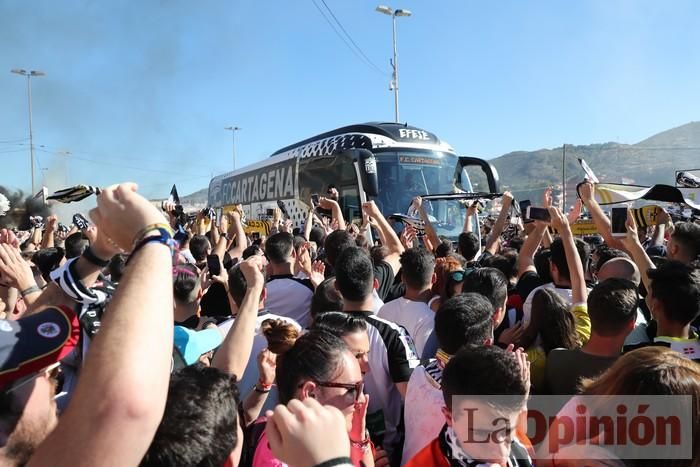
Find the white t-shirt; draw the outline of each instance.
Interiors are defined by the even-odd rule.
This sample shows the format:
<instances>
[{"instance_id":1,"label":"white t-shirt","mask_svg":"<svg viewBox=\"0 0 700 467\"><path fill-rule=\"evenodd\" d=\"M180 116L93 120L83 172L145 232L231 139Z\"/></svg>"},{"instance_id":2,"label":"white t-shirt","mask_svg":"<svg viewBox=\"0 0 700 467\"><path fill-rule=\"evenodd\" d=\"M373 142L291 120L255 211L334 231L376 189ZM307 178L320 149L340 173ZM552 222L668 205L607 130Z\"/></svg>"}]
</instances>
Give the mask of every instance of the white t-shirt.
<instances>
[{"instance_id":1,"label":"white t-shirt","mask_svg":"<svg viewBox=\"0 0 700 467\"><path fill-rule=\"evenodd\" d=\"M401 297L385 304L378 312L379 317L395 323L405 328L414 341L418 355L422 355L425 344L433 330L435 313L430 309L427 303L415 301Z\"/></svg>"},{"instance_id":2,"label":"white t-shirt","mask_svg":"<svg viewBox=\"0 0 700 467\"><path fill-rule=\"evenodd\" d=\"M265 302L265 306L270 312L280 316L291 318L297 322L304 328L310 327L311 321L310 309L314 288L309 280L295 278L291 275L276 275L270 277L266 285L267 296Z\"/></svg>"},{"instance_id":3,"label":"white t-shirt","mask_svg":"<svg viewBox=\"0 0 700 467\"><path fill-rule=\"evenodd\" d=\"M368 325L368 333L370 345L369 362L370 371L364 375L365 389L366 393L370 395L368 414L374 414L379 411L383 412L385 428L384 449L389 453L398 448L399 438L397 429L401 419L402 407L402 399L395 383L408 381L412 371L420 362L411 339L403 328L391 322L387 321L365 312L351 312L354 316L363 317Z\"/></svg>"},{"instance_id":4,"label":"white t-shirt","mask_svg":"<svg viewBox=\"0 0 700 467\"><path fill-rule=\"evenodd\" d=\"M437 365L437 361L433 361L425 367L421 365L414 369L408 384L404 410L405 436L401 465L405 464L438 436L445 422L444 416L441 409L445 405L440 383L442 371Z\"/></svg>"},{"instance_id":5,"label":"white t-shirt","mask_svg":"<svg viewBox=\"0 0 700 467\"><path fill-rule=\"evenodd\" d=\"M255 334L252 347L251 355L243 375L239 379L237 384L238 386L241 400L244 400L246 396L253 388L259 378L259 373L257 363L257 356L263 349L267 347L267 340L262 333L261 328L262 322L268 319L281 319L295 326L301 332L301 326L293 319L273 314L267 310L262 310L258 314L256 321ZM262 414L266 410L271 410L278 404L278 395L276 386L274 386L269 394L261 412ZM231 318L219 324L218 327L224 337L228 334L236 318Z\"/></svg>"}]
</instances>

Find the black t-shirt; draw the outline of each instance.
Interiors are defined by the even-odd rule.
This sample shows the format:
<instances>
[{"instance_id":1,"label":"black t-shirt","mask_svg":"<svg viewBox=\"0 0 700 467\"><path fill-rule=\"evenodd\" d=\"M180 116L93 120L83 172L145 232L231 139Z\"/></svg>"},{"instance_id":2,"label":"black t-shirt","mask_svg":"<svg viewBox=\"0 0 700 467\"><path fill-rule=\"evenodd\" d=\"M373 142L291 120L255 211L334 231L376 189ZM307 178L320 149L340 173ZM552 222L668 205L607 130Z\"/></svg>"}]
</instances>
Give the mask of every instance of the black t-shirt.
<instances>
[{"instance_id":1,"label":"black t-shirt","mask_svg":"<svg viewBox=\"0 0 700 467\"><path fill-rule=\"evenodd\" d=\"M544 283L540 277L536 272L532 271L527 271L520 277L516 285L516 290L518 294L519 294L523 301L525 301L532 291L536 288L540 286L544 285Z\"/></svg>"},{"instance_id":2,"label":"black t-shirt","mask_svg":"<svg viewBox=\"0 0 700 467\"><path fill-rule=\"evenodd\" d=\"M374 276L377 280L379 284L377 291L380 298L384 301L389 294L391 288L394 282L394 273L390 264L385 261L380 261L374 264Z\"/></svg>"}]
</instances>

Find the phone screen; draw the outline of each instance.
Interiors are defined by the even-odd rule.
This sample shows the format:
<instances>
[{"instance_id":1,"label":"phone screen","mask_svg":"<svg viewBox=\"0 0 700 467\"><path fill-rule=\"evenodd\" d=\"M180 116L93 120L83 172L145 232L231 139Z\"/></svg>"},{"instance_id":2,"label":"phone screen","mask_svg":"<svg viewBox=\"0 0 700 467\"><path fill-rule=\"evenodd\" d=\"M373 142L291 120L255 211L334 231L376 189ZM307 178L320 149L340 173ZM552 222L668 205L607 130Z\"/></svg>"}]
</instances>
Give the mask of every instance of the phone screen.
<instances>
[{"instance_id":1,"label":"phone screen","mask_svg":"<svg viewBox=\"0 0 700 467\"><path fill-rule=\"evenodd\" d=\"M207 266L210 274L216 276L220 275L221 271L221 264L218 255L207 255Z\"/></svg>"},{"instance_id":2,"label":"phone screen","mask_svg":"<svg viewBox=\"0 0 700 467\"><path fill-rule=\"evenodd\" d=\"M539 220L549 222L550 220L550 216L549 211L545 208L543 208L528 206L526 210L526 218L533 220Z\"/></svg>"},{"instance_id":3,"label":"phone screen","mask_svg":"<svg viewBox=\"0 0 700 467\"><path fill-rule=\"evenodd\" d=\"M533 220L529 219L525 219L526 214L527 212L527 208L532 205L530 200L524 200L519 202L519 208L521 217L526 220L524 221L526 222L530 222Z\"/></svg>"},{"instance_id":4,"label":"phone screen","mask_svg":"<svg viewBox=\"0 0 700 467\"><path fill-rule=\"evenodd\" d=\"M274 214L274 209L267 209L266 212L267 216L273 216Z\"/></svg>"},{"instance_id":5,"label":"phone screen","mask_svg":"<svg viewBox=\"0 0 700 467\"><path fill-rule=\"evenodd\" d=\"M611 229L613 237L622 237L626 236L626 225L625 225L627 217L627 208L619 207L615 207L611 209Z\"/></svg>"},{"instance_id":6,"label":"phone screen","mask_svg":"<svg viewBox=\"0 0 700 467\"><path fill-rule=\"evenodd\" d=\"M312 194L311 196L311 200L314 208L318 206L319 202L319 195L317 194Z\"/></svg>"}]
</instances>

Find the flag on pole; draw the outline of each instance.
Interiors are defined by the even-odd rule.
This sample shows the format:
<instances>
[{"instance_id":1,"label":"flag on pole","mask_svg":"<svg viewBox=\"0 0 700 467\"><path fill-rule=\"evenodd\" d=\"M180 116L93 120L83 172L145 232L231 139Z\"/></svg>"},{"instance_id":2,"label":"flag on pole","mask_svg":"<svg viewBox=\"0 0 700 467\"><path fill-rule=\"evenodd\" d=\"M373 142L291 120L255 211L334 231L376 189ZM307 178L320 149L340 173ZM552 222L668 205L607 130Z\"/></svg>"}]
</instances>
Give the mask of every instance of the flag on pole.
<instances>
[{"instance_id":1,"label":"flag on pole","mask_svg":"<svg viewBox=\"0 0 700 467\"><path fill-rule=\"evenodd\" d=\"M45 206L48 196L48 191L47 187L43 186L42 189L33 196L33 199L40 199Z\"/></svg>"},{"instance_id":2,"label":"flag on pole","mask_svg":"<svg viewBox=\"0 0 700 467\"><path fill-rule=\"evenodd\" d=\"M680 203L685 204L694 209L700 209L700 188L691 188L675 187L668 185L654 185L650 187L643 186L605 183L600 183L595 185L595 199L601 205L606 205L630 202L641 199L672 203ZM578 184L577 190L582 185Z\"/></svg>"},{"instance_id":3,"label":"flag on pole","mask_svg":"<svg viewBox=\"0 0 700 467\"><path fill-rule=\"evenodd\" d=\"M176 185L174 184L171 189L170 194L167 200L168 203L173 203L176 205L180 205L181 203L177 190Z\"/></svg>"},{"instance_id":4,"label":"flag on pole","mask_svg":"<svg viewBox=\"0 0 700 467\"><path fill-rule=\"evenodd\" d=\"M97 187L85 185L78 185L76 186L59 190L45 199L58 201L62 203L67 203L80 201L88 197L93 194L99 194L101 190Z\"/></svg>"}]
</instances>

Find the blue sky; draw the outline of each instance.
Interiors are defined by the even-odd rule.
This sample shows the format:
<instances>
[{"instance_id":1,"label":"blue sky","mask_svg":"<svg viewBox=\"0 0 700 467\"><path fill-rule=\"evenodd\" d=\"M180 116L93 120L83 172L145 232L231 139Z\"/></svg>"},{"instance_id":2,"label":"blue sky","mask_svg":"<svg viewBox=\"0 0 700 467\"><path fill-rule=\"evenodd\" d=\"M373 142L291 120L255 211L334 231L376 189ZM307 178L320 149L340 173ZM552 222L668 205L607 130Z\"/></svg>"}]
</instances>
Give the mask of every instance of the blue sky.
<instances>
[{"instance_id":1,"label":"blue sky","mask_svg":"<svg viewBox=\"0 0 700 467\"><path fill-rule=\"evenodd\" d=\"M128 180L137 181L148 197L165 197L175 181L182 195L207 186L210 176L231 169L231 133L222 129L232 124L242 127L236 145L239 166L257 161L293 142L345 124L393 119L393 98L388 89L391 42L391 19L373 11L378 2L362 0L325 0L327 4L365 54L385 75L361 61L333 31L316 7L325 8L320 0L270 1L66 1L0 0L0 184L26 189L30 186L27 138L26 81L8 71L12 68L40 69L48 74L33 81L34 136L39 163L51 189L63 185L67 166L69 182L102 185ZM610 141L634 143L658 132L696 119L700 106L699 1L592 0L586 1L431 1L403 0L390 6L413 10L413 17L398 19L401 120L431 130L463 154L492 158L511 151Z\"/></svg>"}]
</instances>

